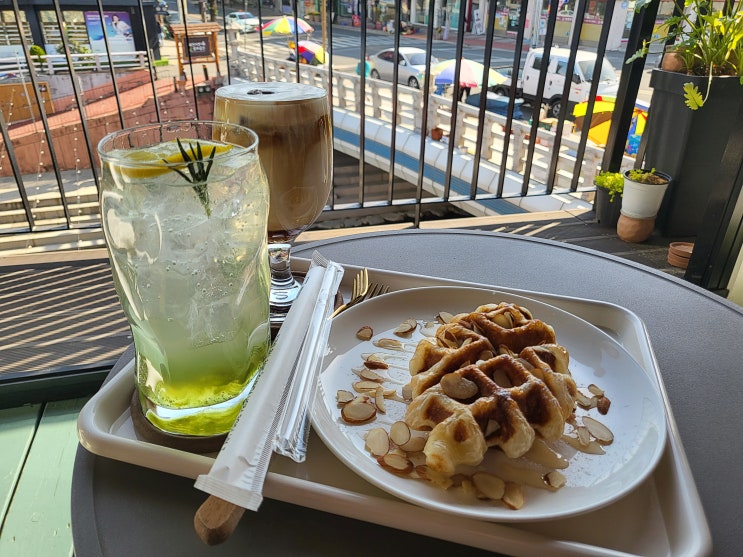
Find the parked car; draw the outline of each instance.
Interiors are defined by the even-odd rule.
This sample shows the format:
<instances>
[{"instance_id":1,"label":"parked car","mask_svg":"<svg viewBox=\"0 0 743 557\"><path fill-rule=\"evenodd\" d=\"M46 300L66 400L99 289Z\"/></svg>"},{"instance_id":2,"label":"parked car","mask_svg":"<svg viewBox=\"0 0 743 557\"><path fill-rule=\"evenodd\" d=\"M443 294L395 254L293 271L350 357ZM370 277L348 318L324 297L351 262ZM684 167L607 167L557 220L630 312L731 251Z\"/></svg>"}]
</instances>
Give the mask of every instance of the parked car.
<instances>
[{"instance_id":1,"label":"parked car","mask_svg":"<svg viewBox=\"0 0 743 557\"><path fill-rule=\"evenodd\" d=\"M255 32L260 26L260 20L250 12L232 12L226 15L225 21L227 26L231 25L235 25L239 27L241 32L246 33Z\"/></svg>"},{"instance_id":2,"label":"parked car","mask_svg":"<svg viewBox=\"0 0 743 557\"><path fill-rule=\"evenodd\" d=\"M487 92L485 110L504 116L508 116L509 97L495 94L497 93ZM514 103L513 119L526 120L521 108L524 101L522 98L517 98ZM467 97L465 103L479 108L480 104L480 98L481 94L477 93Z\"/></svg>"},{"instance_id":3,"label":"parked car","mask_svg":"<svg viewBox=\"0 0 743 557\"><path fill-rule=\"evenodd\" d=\"M566 77L567 64L570 54L569 49L553 48L550 55L550 59L546 66L546 79L543 94L543 101L549 105L549 116L558 118L562 102L562 94ZM588 100L592 84L591 82L597 58L596 53L579 49L576 54L568 101L568 114L572 113L575 104ZM536 96L540 74L543 64L543 48L529 50L524 64L515 81L517 97L522 97L527 101L533 101ZM605 57L602 61L597 96L616 97L619 83L618 72ZM508 77L507 81L493 88L494 93L507 96L513 81L510 67L495 68Z\"/></svg>"},{"instance_id":4,"label":"parked car","mask_svg":"<svg viewBox=\"0 0 743 557\"><path fill-rule=\"evenodd\" d=\"M392 81L394 76L395 59L397 55L398 73L398 82L419 89L425 78L426 60L427 54L425 50L413 47L400 47L396 55L395 48L385 49L370 57L370 77L388 81ZM438 63L438 58L431 56L431 65Z\"/></svg>"}]
</instances>

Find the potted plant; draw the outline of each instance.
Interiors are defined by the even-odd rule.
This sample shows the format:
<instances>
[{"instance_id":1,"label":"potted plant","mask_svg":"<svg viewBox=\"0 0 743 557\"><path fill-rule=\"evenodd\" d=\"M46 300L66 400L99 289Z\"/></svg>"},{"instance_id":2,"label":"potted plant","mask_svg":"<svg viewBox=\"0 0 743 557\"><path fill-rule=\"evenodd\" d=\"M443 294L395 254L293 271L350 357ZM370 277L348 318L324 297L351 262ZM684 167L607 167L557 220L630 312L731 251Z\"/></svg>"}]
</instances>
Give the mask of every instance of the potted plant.
<instances>
[{"instance_id":1,"label":"potted plant","mask_svg":"<svg viewBox=\"0 0 743 557\"><path fill-rule=\"evenodd\" d=\"M656 217L671 179L667 174L658 171L654 169L634 169L624 172L624 184L621 207L621 213L617 223L617 234L621 239L631 242L640 242L648 238L654 229Z\"/></svg>"},{"instance_id":2,"label":"potted plant","mask_svg":"<svg viewBox=\"0 0 743 557\"><path fill-rule=\"evenodd\" d=\"M649 45L654 42L672 43L666 49L661 61L661 69L690 76L703 76L707 88L699 87L699 81L686 80L682 87L685 103L691 110L697 110L704 106L710 96L714 76L737 76L739 84L743 86L743 0L726 0L714 3L709 0L687 0L681 2L674 0L676 11L662 26L667 30L667 35L643 43L643 47L627 60L627 64L647 54ZM637 0L636 11L640 10L655 0ZM719 9L715 10L715 3Z\"/></svg>"},{"instance_id":3,"label":"potted plant","mask_svg":"<svg viewBox=\"0 0 743 557\"><path fill-rule=\"evenodd\" d=\"M617 225L620 214L624 184L624 175L620 172L601 171L594 179L594 184L596 187L595 208L597 224L613 227Z\"/></svg>"},{"instance_id":4,"label":"potted plant","mask_svg":"<svg viewBox=\"0 0 743 557\"><path fill-rule=\"evenodd\" d=\"M696 236L702 226L703 214L712 190L718 188L715 195L729 198L733 195L734 183L720 184L718 178L723 154L734 155L733 160L743 160L743 145L732 141L733 132L743 125L743 6L743 0L727 0L713 3L706 0L676 0L676 12L664 23L669 35L645 43L635 55L628 59L628 63L645 55L651 42L669 42L661 62L661 67L652 70L650 84L654 91L643 139L646 143L643 159L643 166L661 168L673 176L673 183L659 211L658 227L664 235L682 237ZM640 10L655 0L638 0L636 7Z\"/></svg>"}]
</instances>

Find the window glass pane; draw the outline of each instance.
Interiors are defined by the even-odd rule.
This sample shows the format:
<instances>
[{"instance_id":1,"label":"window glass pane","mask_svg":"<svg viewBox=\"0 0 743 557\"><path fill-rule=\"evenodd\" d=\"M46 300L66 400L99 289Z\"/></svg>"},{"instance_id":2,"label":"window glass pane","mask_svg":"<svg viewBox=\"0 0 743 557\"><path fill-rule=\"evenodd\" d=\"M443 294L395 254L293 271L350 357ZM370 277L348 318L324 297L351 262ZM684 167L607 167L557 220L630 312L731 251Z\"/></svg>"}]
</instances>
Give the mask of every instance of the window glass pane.
<instances>
[{"instance_id":1,"label":"window glass pane","mask_svg":"<svg viewBox=\"0 0 743 557\"><path fill-rule=\"evenodd\" d=\"M21 48L19 48L22 44L15 16L15 12L8 10L0 11L0 58L14 57L18 56L25 58ZM33 40L29 26L26 20L25 13L21 12L21 24L25 39L29 45L33 44Z\"/></svg>"},{"instance_id":2,"label":"window glass pane","mask_svg":"<svg viewBox=\"0 0 743 557\"><path fill-rule=\"evenodd\" d=\"M63 25L69 42L70 49L73 54L85 54L91 52L89 40L83 12L79 11L65 10L63 14L64 21ZM55 54L64 52L62 39L60 31L60 27L57 21L56 11L51 10L44 10L39 12L42 30L42 34L45 42L45 49L48 54Z\"/></svg>"}]
</instances>

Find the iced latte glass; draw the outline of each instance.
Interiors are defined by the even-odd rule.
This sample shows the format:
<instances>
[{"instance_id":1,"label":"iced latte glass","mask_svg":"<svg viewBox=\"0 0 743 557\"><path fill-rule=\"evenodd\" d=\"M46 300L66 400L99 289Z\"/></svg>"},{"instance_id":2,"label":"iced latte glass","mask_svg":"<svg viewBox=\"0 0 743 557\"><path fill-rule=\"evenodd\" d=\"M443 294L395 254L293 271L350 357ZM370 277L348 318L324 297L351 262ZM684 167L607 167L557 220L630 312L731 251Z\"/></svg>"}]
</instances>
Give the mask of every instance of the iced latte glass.
<instances>
[{"instance_id":1,"label":"iced latte glass","mask_svg":"<svg viewBox=\"0 0 743 557\"><path fill-rule=\"evenodd\" d=\"M333 160L333 142L328 95L325 89L305 84L289 82L254 82L220 87L215 94L214 119L250 127L260 138L261 161L268 179L271 197L268 226L268 250L271 263L272 281L270 294L272 323L280 325L299 291L300 285L291 273L290 248L296 237L314 223L329 200L332 182Z\"/></svg>"},{"instance_id":2,"label":"iced latte glass","mask_svg":"<svg viewBox=\"0 0 743 557\"><path fill-rule=\"evenodd\" d=\"M230 429L266 357L270 339L268 292L270 281L267 253L268 184L258 158L258 135L244 127L214 122L178 122L142 126L109 134L98 145L102 168L100 202L103 225L115 286L132 331L135 348L135 381L143 413L154 426L168 433L195 436L214 436Z\"/></svg>"}]
</instances>

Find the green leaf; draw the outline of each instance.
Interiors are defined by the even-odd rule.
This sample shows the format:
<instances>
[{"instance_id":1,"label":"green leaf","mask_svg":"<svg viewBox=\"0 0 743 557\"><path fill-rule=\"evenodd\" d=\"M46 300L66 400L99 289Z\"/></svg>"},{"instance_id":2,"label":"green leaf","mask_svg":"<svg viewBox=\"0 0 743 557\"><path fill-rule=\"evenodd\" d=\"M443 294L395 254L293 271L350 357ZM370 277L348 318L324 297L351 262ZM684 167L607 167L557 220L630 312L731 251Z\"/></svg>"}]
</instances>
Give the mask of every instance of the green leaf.
<instances>
[{"instance_id":1,"label":"green leaf","mask_svg":"<svg viewBox=\"0 0 743 557\"><path fill-rule=\"evenodd\" d=\"M644 42L643 47L638 50L630 57L626 60L625 64L629 64L638 59L643 58L647 55L648 49L647 42Z\"/></svg>"},{"instance_id":2,"label":"green leaf","mask_svg":"<svg viewBox=\"0 0 743 557\"><path fill-rule=\"evenodd\" d=\"M635 3L635 11L638 12L642 9L647 5L653 2L655 0L637 0Z\"/></svg>"},{"instance_id":3,"label":"green leaf","mask_svg":"<svg viewBox=\"0 0 743 557\"><path fill-rule=\"evenodd\" d=\"M685 103L690 109L694 110L698 109L704 105L704 99L701 94L697 86L690 82L688 82L683 85Z\"/></svg>"}]
</instances>

